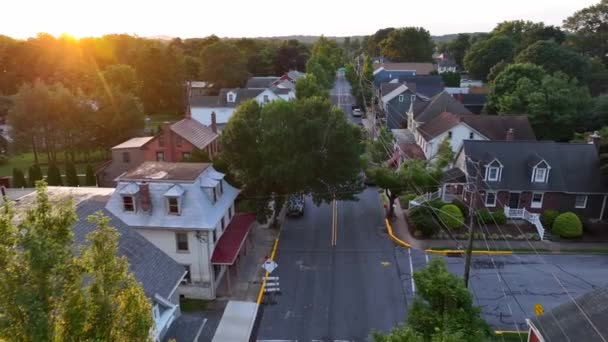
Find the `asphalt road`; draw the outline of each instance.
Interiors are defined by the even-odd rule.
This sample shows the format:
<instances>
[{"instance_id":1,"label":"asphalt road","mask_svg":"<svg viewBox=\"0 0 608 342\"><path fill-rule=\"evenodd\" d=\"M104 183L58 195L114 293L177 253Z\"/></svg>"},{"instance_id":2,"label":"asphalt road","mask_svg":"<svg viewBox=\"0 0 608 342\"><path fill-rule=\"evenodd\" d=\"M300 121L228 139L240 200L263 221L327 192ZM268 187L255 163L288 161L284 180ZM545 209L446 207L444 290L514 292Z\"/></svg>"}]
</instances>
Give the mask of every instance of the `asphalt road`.
<instances>
[{"instance_id":1,"label":"asphalt road","mask_svg":"<svg viewBox=\"0 0 608 342\"><path fill-rule=\"evenodd\" d=\"M345 113L349 120L355 124L360 125L361 123L361 117L352 117L352 107L355 101L351 94L351 87L349 83L341 72L337 72L336 81L333 87L330 92L332 103L336 106L340 107Z\"/></svg>"},{"instance_id":2,"label":"asphalt road","mask_svg":"<svg viewBox=\"0 0 608 342\"><path fill-rule=\"evenodd\" d=\"M317 207L307 198L304 217L288 219L282 230L276 256L279 266L272 276L279 276L282 295L276 297L276 304L265 307L257 337L258 341L268 340L305 341L365 341L373 330L389 331L391 327L404 321L407 309L405 289L396 256L399 249L390 241L385 233L377 188L369 188L359 196L359 202L338 202L337 236L335 248L331 246L332 216L331 206L326 204Z\"/></svg>"}]
</instances>

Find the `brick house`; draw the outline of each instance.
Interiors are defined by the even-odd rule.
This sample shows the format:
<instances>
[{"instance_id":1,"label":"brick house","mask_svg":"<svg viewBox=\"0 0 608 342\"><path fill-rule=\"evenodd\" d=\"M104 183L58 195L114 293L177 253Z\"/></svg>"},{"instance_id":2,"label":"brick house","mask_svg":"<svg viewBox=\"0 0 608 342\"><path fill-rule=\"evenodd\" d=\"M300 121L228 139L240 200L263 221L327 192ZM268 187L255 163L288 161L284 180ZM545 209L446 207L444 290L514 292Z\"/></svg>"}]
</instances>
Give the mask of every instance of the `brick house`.
<instances>
[{"instance_id":1,"label":"brick house","mask_svg":"<svg viewBox=\"0 0 608 342\"><path fill-rule=\"evenodd\" d=\"M211 160L219 151L217 128L213 118L210 128L193 119L187 117L175 123L164 123L161 128L161 132L155 136L133 138L113 147L111 151L112 159L100 167L96 172L97 184L102 187L112 187L116 185L115 178L145 161L157 161L180 162L192 155L193 151L198 150L206 152Z\"/></svg>"}]
</instances>

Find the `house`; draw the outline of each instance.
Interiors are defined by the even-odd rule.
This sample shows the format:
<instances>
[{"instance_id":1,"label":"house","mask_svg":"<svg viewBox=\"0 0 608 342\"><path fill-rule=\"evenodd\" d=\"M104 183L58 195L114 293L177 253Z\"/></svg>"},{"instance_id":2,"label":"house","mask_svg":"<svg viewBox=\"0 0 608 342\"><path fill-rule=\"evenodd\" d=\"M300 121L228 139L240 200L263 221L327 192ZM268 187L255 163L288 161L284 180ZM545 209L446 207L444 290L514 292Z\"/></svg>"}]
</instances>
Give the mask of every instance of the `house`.
<instances>
[{"instance_id":1,"label":"house","mask_svg":"<svg viewBox=\"0 0 608 342\"><path fill-rule=\"evenodd\" d=\"M193 119L207 126L212 125L212 113L215 113L217 129L219 133L226 124L240 103L252 99L262 105L279 99L288 100L295 97L295 93L289 89L285 88L275 88L274 90L269 88L237 88L233 89L222 89L218 96L192 96L190 99L190 108Z\"/></svg>"},{"instance_id":2,"label":"house","mask_svg":"<svg viewBox=\"0 0 608 342\"><path fill-rule=\"evenodd\" d=\"M526 320L529 327L529 333L528 342L551 342L570 341L605 342L608 335L608 309L608 288L604 287L600 287L560 305L538 316L535 316Z\"/></svg>"},{"instance_id":3,"label":"house","mask_svg":"<svg viewBox=\"0 0 608 342\"><path fill-rule=\"evenodd\" d=\"M487 94L483 93L471 93L467 92L465 93L459 93L453 94L454 98L460 102L470 111L475 114L481 114L485 105L487 101Z\"/></svg>"},{"instance_id":4,"label":"house","mask_svg":"<svg viewBox=\"0 0 608 342\"><path fill-rule=\"evenodd\" d=\"M424 160L426 159L424 153L420 147L415 143L415 139L411 131L404 129L392 129L391 132L394 138L393 151L391 159L388 161L388 165L398 168L406 161L411 159Z\"/></svg>"},{"instance_id":5,"label":"house","mask_svg":"<svg viewBox=\"0 0 608 342\"><path fill-rule=\"evenodd\" d=\"M145 294L152 304L152 315L154 319L154 328L151 333L154 341L165 341L174 334L175 327L179 326L183 329L180 341L193 341L197 339L204 322L202 317L190 316L181 314L179 298L177 288L188 275L184 267L173 260L166 254L128 226L104 207L115 189L103 188L92 188L48 187L47 192L49 197L53 202L70 198L76 206L77 222L72 226L72 230L76 246L83 246L87 244L87 235L96 229L96 224L86 220L90 215L99 212L109 218L109 225L115 228L119 234L117 250L117 255L126 257L129 264L129 270L141 284ZM29 193L25 194L21 193L15 204L17 210L30 208L35 205L36 195L34 189L29 189Z\"/></svg>"},{"instance_id":6,"label":"house","mask_svg":"<svg viewBox=\"0 0 608 342\"><path fill-rule=\"evenodd\" d=\"M434 118L444 112L448 112L462 114L472 114L463 104L456 100L447 91L443 91L428 99L418 98L411 104L407 114L407 127L411 130L415 132L417 127Z\"/></svg>"},{"instance_id":7,"label":"house","mask_svg":"<svg viewBox=\"0 0 608 342\"><path fill-rule=\"evenodd\" d=\"M245 88L252 89L264 89L273 87L275 83L276 82L280 80L280 77L272 76L268 76L270 77L250 77L247 82Z\"/></svg>"},{"instance_id":8,"label":"house","mask_svg":"<svg viewBox=\"0 0 608 342\"><path fill-rule=\"evenodd\" d=\"M116 189L106 206L107 210L164 252L188 271L188 275L178 290L181 295L192 298L209 299L215 298L218 287L225 276L230 291L230 271L238 260L241 250L247 247L246 239L250 229L255 220L255 215L247 214L236 214L234 203L239 191L224 180L224 174L216 171L211 164L201 163L145 162L119 177Z\"/></svg>"},{"instance_id":9,"label":"house","mask_svg":"<svg viewBox=\"0 0 608 342\"><path fill-rule=\"evenodd\" d=\"M199 81L187 81L187 86L191 95L196 96L203 96L208 95L213 88L213 84L207 83L209 82Z\"/></svg>"},{"instance_id":10,"label":"house","mask_svg":"<svg viewBox=\"0 0 608 342\"><path fill-rule=\"evenodd\" d=\"M449 58L442 58L444 59L439 59L437 63L437 70L439 74L445 73L447 72L451 72L455 73L457 70L457 65L455 61Z\"/></svg>"},{"instance_id":11,"label":"house","mask_svg":"<svg viewBox=\"0 0 608 342\"><path fill-rule=\"evenodd\" d=\"M394 79L397 79L401 76L429 75L437 69L433 63L374 63L373 68L374 84L377 88L381 83L388 82Z\"/></svg>"},{"instance_id":12,"label":"house","mask_svg":"<svg viewBox=\"0 0 608 342\"><path fill-rule=\"evenodd\" d=\"M424 152L427 159L431 159L437 154L439 147L444 140L448 139L454 153L458 152L462 146L463 141L468 140L525 140L532 141L537 139L526 115L506 115L504 116L492 115L457 114L449 112L444 112L416 128L414 135L417 142L421 147Z\"/></svg>"},{"instance_id":13,"label":"house","mask_svg":"<svg viewBox=\"0 0 608 342\"><path fill-rule=\"evenodd\" d=\"M103 164L96 172L97 184L103 187L112 187L116 185L115 178L145 161L158 161L179 162L190 157L196 149L208 154L211 160L219 151L217 129L215 121L212 117L211 127L208 127L189 117L173 123L164 123L161 127L161 132L155 136L133 138L113 147L111 151L112 159L108 162Z\"/></svg>"}]
</instances>

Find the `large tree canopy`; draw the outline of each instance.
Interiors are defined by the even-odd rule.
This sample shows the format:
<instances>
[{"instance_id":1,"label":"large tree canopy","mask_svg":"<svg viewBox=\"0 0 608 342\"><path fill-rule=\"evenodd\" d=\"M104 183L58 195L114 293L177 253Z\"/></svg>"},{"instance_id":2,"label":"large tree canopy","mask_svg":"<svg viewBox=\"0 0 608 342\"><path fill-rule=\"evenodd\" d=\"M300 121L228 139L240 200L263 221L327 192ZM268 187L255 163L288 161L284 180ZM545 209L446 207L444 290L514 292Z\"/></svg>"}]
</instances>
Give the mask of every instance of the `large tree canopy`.
<instances>
[{"instance_id":1,"label":"large tree canopy","mask_svg":"<svg viewBox=\"0 0 608 342\"><path fill-rule=\"evenodd\" d=\"M241 51L232 43L222 41L218 41L204 48L201 53L201 78L206 81L212 83L215 89L239 87L244 85L248 77L247 66L247 61Z\"/></svg>"},{"instance_id":2,"label":"large tree canopy","mask_svg":"<svg viewBox=\"0 0 608 342\"><path fill-rule=\"evenodd\" d=\"M383 55L389 58L394 62L431 62L434 46L429 31L421 27L406 27L392 30L380 44Z\"/></svg>"},{"instance_id":3,"label":"large tree canopy","mask_svg":"<svg viewBox=\"0 0 608 342\"><path fill-rule=\"evenodd\" d=\"M540 66L546 71L550 73L558 71L563 72L569 76L577 78L581 83L585 83L590 78L591 64L589 59L564 46L558 44L553 41L541 40L529 46L518 54L515 58L515 63L530 63Z\"/></svg>"},{"instance_id":4,"label":"large tree canopy","mask_svg":"<svg viewBox=\"0 0 608 342\"><path fill-rule=\"evenodd\" d=\"M511 62L514 56L515 44L511 38L498 35L500 36L493 36L485 40L482 40L472 45L470 49L464 57L464 64L469 73L474 77L485 80L490 72L491 68L500 62Z\"/></svg>"},{"instance_id":5,"label":"large tree canopy","mask_svg":"<svg viewBox=\"0 0 608 342\"><path fill-rule=\"evenodd\" d=\"M361 167L360 156L363 150L361 129L349 123L342 110L333 108L328 98L312 97L290 101L277 101L261 106L254 101L249 101L240 105L223 131L221 138L222 147L221 156L239 181L245 186L245 194L255 196L267 204L270 199L282 200L286 195L296 193L311 193L315 202L330 201L334 195L340 199L352 199L361 189L359 174ZM259 212L263 218L267 216L267 212Z\"/></svg>"},{"instance_id":6,"label":"large tree canopy","mask_svg":"<svg viewBox=\"0 0 608 342\"><path fill-rule=\"evenodd\" d=\"M608 0L601 0L598 4L587 7L575 13L564 21L563 26L575 35L571 38L571 43L581 52L593 57L599 58L608 67L608 31Z\"/></svg>"}]
</instances>

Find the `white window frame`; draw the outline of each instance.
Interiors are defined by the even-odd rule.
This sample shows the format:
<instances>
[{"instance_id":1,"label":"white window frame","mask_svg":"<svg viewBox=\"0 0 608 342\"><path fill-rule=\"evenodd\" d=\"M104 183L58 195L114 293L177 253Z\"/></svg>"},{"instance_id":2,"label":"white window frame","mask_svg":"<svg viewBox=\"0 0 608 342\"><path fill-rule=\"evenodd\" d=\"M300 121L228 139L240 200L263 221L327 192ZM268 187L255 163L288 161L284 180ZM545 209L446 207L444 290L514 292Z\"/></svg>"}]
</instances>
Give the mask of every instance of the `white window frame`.
<instances>
[{"instance_id":1,"label":"white window frame","mask_svg":"<svg viewBox=\"0 0 608 342\"><path fill-rule=\"evenodd\" d=\"M136 212L136 208L135 197L130 195L123 195L122 197L121 195L121 200L124 213L125 212ZM133 210L128 210L126 209L124 199L128 197L129 198L131 198Z\"/></svg>"},{"instance_id":2,"label":"white window frame","mask_svg":"<svg viewBox=\"0 0 608 342\"><path fill-rule=\"evenodd\" d=\"M399 102L404 102L404 95L399 95L399 99L398 97Z\"/></svg>"},{"instance_id":3,"label":"white window frame","mask_svg":"<svg viewBox=\"0 0 608 342\"><path fill-rule=\"evenodd\" d=\"M488 181L498 181L500 177L500 167L494 166L488 166L487 169L487 177L486 177ZM495 177L491 177L491 173L494 168L496 171Z\"/></svg>"},{"instance_id":4,"label":"white window frame","mask_svg":"<svg viewBox=\"0 0 608 342\"><path fill-rule=\"evenodd\" d=\"M496 207L497 197L497 192L493 191L487 191L484 199L484 203L486 207ZM493 194L494 196L494 200L492 203L488 203L488 196L489 194Z\"/></svg>"},{"instance_id":5,"label":"white window frame","mask_svg":"<svg viewBox=\"0 0 608 342\"><path fill-rule=\"evenodd\" d=\"M235 94L231 92L230 91L227 95L227 102L232 103L236 102L235 101Z\"/></svg>"},{"instance_id":6,"label":"white window frame","mask_svg":"<svg viewBox=\"0 0 608 342\"><path fill-rule=\"evenodd\" d=\"M181 213L181 206L180 199L179 197L167 196L166 199L167 213L170 215L180 215ZM175 198L177 207L177 212L172 212L170 209L171 207L170 200Z\"/></svg>"},{"instance_id":7,"label":"white window frame","mask_svg":"<svg viewBox=\"0 0 608 342\"><path fill-rule=\"evenodd\" d=\"M544 193L534 192L532 195L530 205L531 208L538 209L542 208L542 207L544 200ZM535 202L534 200L534 196L536 195L540 195L540 202Z\"/></svg>"},{"instance_id":8,"label":"white window frame","mask_svg":"<svg viewBox=\"0 0 608 342\"><path fill-rule=\"evenodd\" d=\"M579 209L583 209L586 208L588 200L588 195L580 194L581 195L576 195L575 200L575 208ZM581 205L577 204L579 196L580 197L584 197L584 203Z\"/></svg>"},{"instance_id":9,"label":"white window frame","mask_svg":"<svg viewBox=\"0 0 608 342\"><path fill-rule=\"evenodd\" d=\"M175 232L175 236L176 250L177 253L189 253L190 251L190 246L188 234L187 232ZM179 241L178 236L180 235L185 235L186 239L186 244L187 249L179 249Z\"/></svg>"},{"instance_id":10,"label":"white window frame","mask_svg":"<svg viewBox=\"0 0 608 342\"><path fill-rule=\"evenodd\" d=\"M534 179L533 177L534 182L539 183L545 183L547 178L548 170L547 168L535 168L534 175ZM542 169L542 178L539 178L539 174Z\"/></svg>"}]
</instances>

